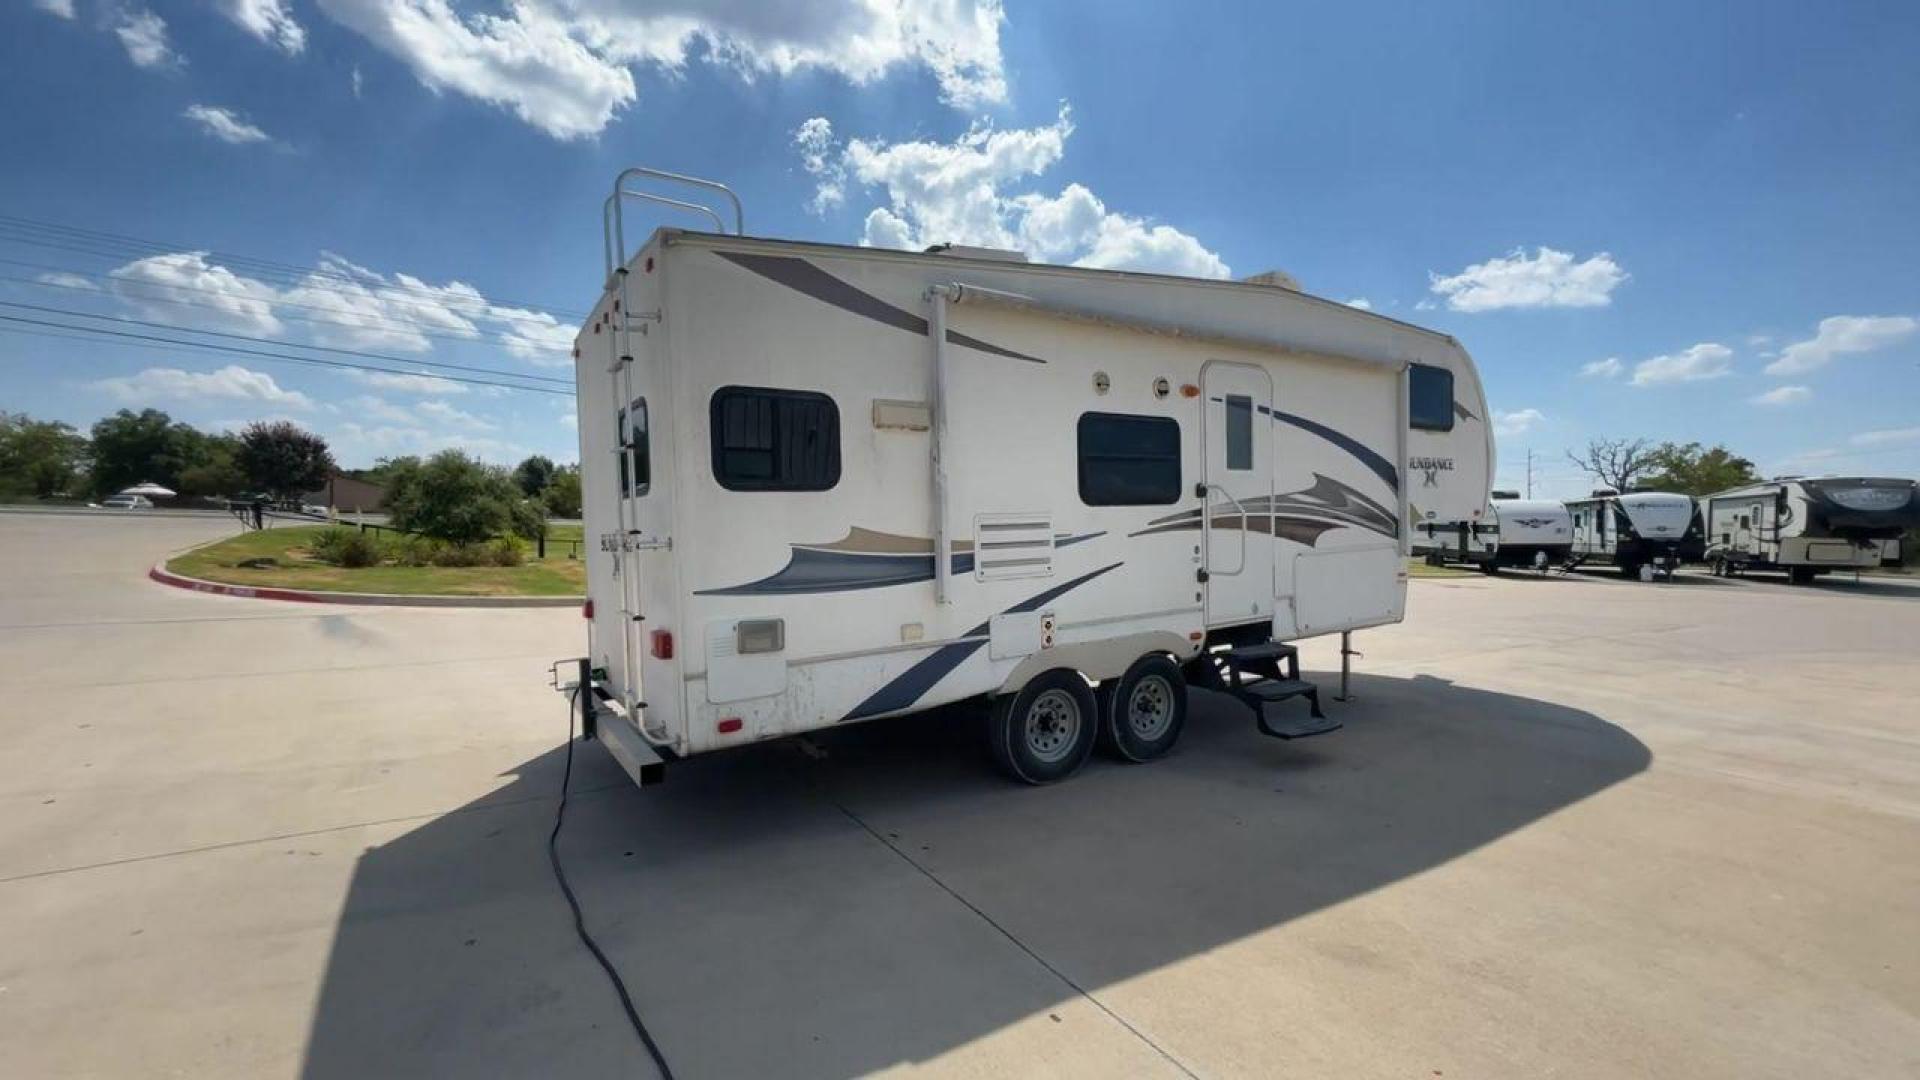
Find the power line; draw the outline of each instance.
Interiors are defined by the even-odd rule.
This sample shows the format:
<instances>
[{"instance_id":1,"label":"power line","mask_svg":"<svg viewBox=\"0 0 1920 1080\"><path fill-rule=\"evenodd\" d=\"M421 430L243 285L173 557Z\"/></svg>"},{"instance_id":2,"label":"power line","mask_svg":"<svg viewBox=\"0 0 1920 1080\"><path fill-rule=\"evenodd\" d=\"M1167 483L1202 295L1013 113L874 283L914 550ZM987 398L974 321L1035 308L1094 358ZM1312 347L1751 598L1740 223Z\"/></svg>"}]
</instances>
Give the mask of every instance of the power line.
<instances>
[{"instance_id":1,"label":"power line","mask_svg":"<svg viewBox=\"0 0 1920 1080\"><path fill-rule=\"evenodd\" d=\"M11 229L17 242L46 246L104 257L119 257L129 251L144 252L148 255L203 250L223 263L254 268L262 277L275 275L297 279L320 277L393 292L443 299L443 294L429 286L414 286L385 282L373 287L360 276L251 256L205 249L197 245L172 244L102 230L90 229L14 215L0 214L0 228ZM493 296L490 303L539 310L551 314L586 318L586 313L538 302ZM94 246L90 247L64 247L53 241Z\"/></svg>"},{"instance_id":2,"label":"power line","mask_svg":"<svg viewBox=\"0 0 1920 1080\"><path fill-rule=\"evenodd\" d=\"M250 356L272 361L344 370L359 370L397 375L420 376L419 372L401 370L373 365L296 356L205 342L187 341L94 327L77 326L18 316L0 314L0 321L62 331L76 331L105 338L119 338L216 352ZM465 376L435 374L428 377L454 382L493 387L509 390L573 397L573 391L546 387L501 382Z\"/></svg>"},{"instance_id":3,"label":"power line","mask_svg":"<svg viewBox=\"0 0 1920 1080\"><path fill-rule=\"evenodd\" d=\"M301 303L277 297L270 300L236 291L123 277L27 260L0 258L0 264L20 266L110 283L116 292L130 288L189 291L213 296L248 301L272 307L274 316L312 324L417 334L425 338L463 343L489 343L559 354L568 353L567 346L540 344L529 338L476 329L472 335L436 332L425 322L398 315L369 316L351 309ZM104 291L96 286L54 282L11 275L0 275L0 281L104 295ZM136 293L131 299L218 311L227 309L212 303L199 303L177 297ZM292 314L279 310L284 307L356 316L361 322L345 322Z\"/></svg>"},{"instance_id":4,"label":"power line","mask_svg":"<svg viewBox=\"0 0 1920 1080\"><path fill-rule=\"evenodd\" d=\"M175 327L167 324L118 316L89 313L60 308L0 300L0 307L16 308L44 314L83 318L160 329L175 333L186 333L337 354L391 362L565 385L572 385L572 380L505 370L422 360L372 352L316 345L299 345L253 336L211 330Z\"/></svg>"}]
</instances>

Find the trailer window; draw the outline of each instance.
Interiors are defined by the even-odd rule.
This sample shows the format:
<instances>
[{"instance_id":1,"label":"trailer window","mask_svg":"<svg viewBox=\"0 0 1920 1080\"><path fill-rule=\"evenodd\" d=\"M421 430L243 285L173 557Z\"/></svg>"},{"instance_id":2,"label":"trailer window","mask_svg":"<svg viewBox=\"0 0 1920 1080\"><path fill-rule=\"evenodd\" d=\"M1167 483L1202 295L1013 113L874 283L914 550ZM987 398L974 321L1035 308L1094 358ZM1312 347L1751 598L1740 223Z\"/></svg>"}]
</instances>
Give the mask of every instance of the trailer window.
<instances>
[{"instance_id":1,"label":"trailer window","mask_svg":"<svg viewBox=\"0 0 1920 1080\"><path fill-rule=\"evenodd\" d=\"M1227 395L1224 400L1225 406L1225 465L1228 470L1250 470L1253 466L1253 429L1252 425L1253 403L1250 397L1235 395Z\"/></svg>"},{"instance_id":2,"label":"trailer window","mask_svg":"<svg viewBox=\"0 0 1920 1080\"><path fill-rule=\"evenodd\" d=\"M816 392L729 386L715 391L710 404L711 454L714 477L725 489L741 491L823 491L833 488L840 478L841 464L838 408L831 397Z\"/></svg>"},{"instance_id":3,"label":"trailer window","mask_svg":"<svg viewBox=\"0 0 1920 1080\"><path fill-rule=\"evenodd\" d=\"M1452 431L1455 419L1453 404L1454 398L1453 373L1449 370L1428 365L1412 364L1409 369L1409 400L1410 426L1416 429L1439 431Z\"/></svg>"},{"instance_id":4,"label":"trailer window","mask_svg":"<svg viewBox=\"0 0 1920 1080\"><path fill-rule=\"evenodd\" d=\"M617 431L621 452L617 455L621 495L625 497L646 495L650 489L650 436L647 403L643 396L634 400L630 409L620 409L617 418Z\"/></svg>"},{"instance_id":5,"label":"trailer window","mask_svg":"<svg viewBox=\"0 0 1920 1080\"><path fill-rule=\"evenodd\" d=\"M1077 429L1078 485L1082 501L1089 505L1166 505L1179 501L1181 484L1180 439L1179 423L1170 418L1087 412L1080 416Z\"/></svg>"}]
</instances>

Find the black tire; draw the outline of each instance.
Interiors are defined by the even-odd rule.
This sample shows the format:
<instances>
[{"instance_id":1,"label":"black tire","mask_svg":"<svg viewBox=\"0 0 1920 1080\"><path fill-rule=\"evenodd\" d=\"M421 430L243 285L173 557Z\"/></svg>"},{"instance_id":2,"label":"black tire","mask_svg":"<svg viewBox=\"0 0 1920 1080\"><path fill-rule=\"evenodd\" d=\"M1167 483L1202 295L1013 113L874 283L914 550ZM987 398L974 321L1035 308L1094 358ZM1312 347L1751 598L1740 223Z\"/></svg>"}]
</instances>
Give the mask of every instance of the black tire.
<instances>
[{"instance_id":1,"label":"black tire","mask_svg":"<svg viewBox=\"0 0 1920 1080\"><path fill-rule=\"evenodd\" d=\"M1641 564L1634 562L1628 562L1620 565L1619 570L1624 578L1637 581Z\"/></svg>"},{"instance_id":2,"label":"black tire","mask_svg":"<svg viewBox=\"0 0 1920 1080\"><path fill-rule=\"evenodd\" d=\"M1498 574L1500 567L1496 561L1490 559L1480 563L1480 568L1483 573L1489 576L1494 576Z\"/></svg>"},{"instance_id":3,"label":"black tire","mask_svg":"<svg viewBox=\"0 0 1920 1080\"><path fill-rule=\"evenodd\" d=\"M988 744L997 766L1012 779L1034 785L1052 783L1070 777L1085 762L1094 747L1098 728L1098 705L1093 692L1079 672L1059 668L1038 675L1018 692L995 699L988 719Z\"/></svg>"},{"instance_id":4,"label":"black tire","mask_svg":"<svg viewBox=\"0 0 1920 1080\"><path fill-rule=\"evenodd\" d=\"M1792 584L1799 585L1810 585L1815 580L1816 572L1812 567L1792 567L1789 572L1789 579Z\"/></svg>"},{"instance_id":5,"label":"black tire","mask_svg":"<svg viewBox=\"0 0 1920 1080\"><path fill-rule=\"evenodd\" d=\"M1099 745L1105 753L1129 763L1146 763L1166 755L1177 742L1183 730L1188 708L1187 686L1180 667L1163 655L1148 655L1137 660L1120 678L1102 683L1098 696L1100 705Z\"/></svg>"}]
</instances>

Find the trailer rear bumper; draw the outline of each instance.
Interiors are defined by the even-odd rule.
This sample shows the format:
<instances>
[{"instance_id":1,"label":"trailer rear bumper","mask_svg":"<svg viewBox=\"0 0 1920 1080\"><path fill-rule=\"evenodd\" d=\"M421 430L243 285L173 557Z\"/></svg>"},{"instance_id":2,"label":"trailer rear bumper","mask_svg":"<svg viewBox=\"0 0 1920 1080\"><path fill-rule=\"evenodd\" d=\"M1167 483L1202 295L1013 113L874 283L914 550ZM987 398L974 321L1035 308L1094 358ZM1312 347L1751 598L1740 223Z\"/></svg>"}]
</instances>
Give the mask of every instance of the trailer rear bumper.
<instances>
[{"instance_id":1,"label":"trailer rear bumper","mask_svg":"<svg viewBox=\"0 0 1920 1080\"><path fill-rule=\"evenodd\" d=\"M638 787L658 784L664 780L665 760L626 716L590 699L590 707L594 714L585 730L598 739Z\"/></svg>"}]
</instances>

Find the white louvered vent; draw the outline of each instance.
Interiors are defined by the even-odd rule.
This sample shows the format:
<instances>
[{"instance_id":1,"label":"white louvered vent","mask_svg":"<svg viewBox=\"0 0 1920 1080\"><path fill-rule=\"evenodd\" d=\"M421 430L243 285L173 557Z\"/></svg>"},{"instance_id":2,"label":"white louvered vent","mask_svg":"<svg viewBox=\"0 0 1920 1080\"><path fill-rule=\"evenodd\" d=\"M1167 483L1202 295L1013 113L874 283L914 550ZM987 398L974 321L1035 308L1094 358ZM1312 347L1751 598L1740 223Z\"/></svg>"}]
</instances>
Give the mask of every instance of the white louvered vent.
<instances>
[{"instance_id":1,"label":"white louvered vent","mask_svg":"<svg viewBox=\"0 0 1920 1080\"><path fill-rule=\"evenodd\" d=\"M1050 514L1044 512L977 515L975 521L974 568L977 579L986 580L1048 576L1052 574L1054 536Z\"/></svg>"}]
</instances>

